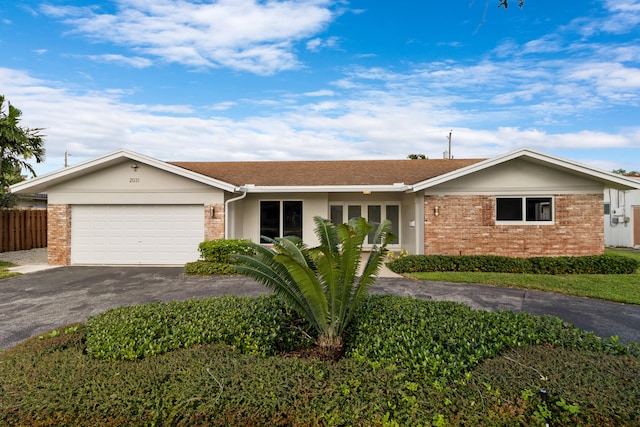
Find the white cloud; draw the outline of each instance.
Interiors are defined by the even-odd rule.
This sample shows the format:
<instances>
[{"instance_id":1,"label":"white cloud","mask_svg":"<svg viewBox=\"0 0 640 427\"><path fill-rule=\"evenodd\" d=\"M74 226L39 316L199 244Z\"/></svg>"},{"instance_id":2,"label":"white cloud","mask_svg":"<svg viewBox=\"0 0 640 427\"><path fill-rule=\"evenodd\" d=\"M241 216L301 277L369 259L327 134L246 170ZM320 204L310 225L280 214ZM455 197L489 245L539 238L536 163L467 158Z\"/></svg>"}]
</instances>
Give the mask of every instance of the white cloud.
<instances>
[{"instance_id":1,"label":"white cloud","mask_svg":"<svg viewBox=\"0 0 640 427\"><path fill-rule=\"evenodd\" d=\"M213 105L209 107L211 109L215 111L223 111L228 110L232 108L238 104L239 103L231 101L227 101L225 102L221 102Z\"/></svg>"},{"instance_id":2,"label":"white cloud","mask_svg":"<svg viewBox=\"0 0 640 427\"><path fill-rule=\"evenodd\" d=\"M307 42L306 47L309 51L318 52L322 49L334 49L338 48L340 38L333 36L325 39L319 38L315 38Z\"/></svg>"},{"instance_id":3,"label":"white cloud","mask_svg":"<svg viewBox=\"0 0 640 427\"><path fill-rule=\"evenodd\" d=\"M606 0L605 6L612 14L609 18L604 21L602 25L602 30L610 33L621 34L632 30L640 24L640 0Z\"/></svg>"},{"instance_id":4,"label":"white cloud","mask_svg":"<svg viewBox=\"0 0 640 427\"><path fill-rule=\"evenodd\" d=\"M330 97L335 95L335 92L331 90L319 90L317 91L316 91L304 93L305 96L312 97Z\"/></svg>"},{"instance_id":5,"label":"white cloud","mask_svg":"<svg viewBox=\"0 0 640 427\"><path fill-rule=\"evenodd\" d=\"M233 69L268 75L279 71L296 68L299 64L293 52L293 44L310 37L324 29L334 18L330 0L269 1L263 2L256 0L222 0L212 3L183 0L159 0L152 2L140 0L119 0L115 14L103 13L95 8L45 5L41 8L45 14L61 20L73 28L74 32L86 35L101 42L109 42L128 47L143 54L156 56L167 62L176 62L193 67L229 67ZM336 41L329 39L320 43L329 46Z\"/></svg>"},{"instance_id":6,"label":"white cloud","mask_svg":"<svg viewBox=\"0 0 640 427\"><path fill-rule=\"evenodd\" d=\"M127 57L122 55L114 54L104 54L102 55L89 55L88 57L92 60L99 62L121 64L133 67L134 68L145 68L149 67L153 64L152 61L146 58L138 57Z\"/></svg>"},{"instance_id":7,"label":"white cloud","mask_svg":"<svg viewBox=\"0 0 640 427\"><path fill-rule=\"evenodd\" d=\"M577 65L568 71L568 78L574 80L588 83L600 95L606 97L609 101L619 103L632 103L637 105L640 101L640 69L628 67L618 63L592 62Z\"/></svg>"},{"instance_id":8,"label":"white cloud","mask_svg":"<svg viewBox=\"0 0 640 427\"><path fill-rule=\"evenodd\" d=\"M207 105L157 105L137 104L125 101L130 92L117 88L95 92L83 91L79 83L70 85L57 81L41 81L22 71L0 68L0 87L8 87L6 96L25 113L24 120L29 127L46 127L50 169L61 165L61 155L68 147L75 162L123 147L166 160L255 160L334 158L404 158L409 153L424 153L433 158L440 158L447 145L446 136L453 128L454 157L491 157L524 146L550 151L565 149L633 149L640 146L640 125L618 130L570 130L590 126L589 119L619 106L631 108L640 103L640 70L637 65L640 52L635 45L600 44L578 45L564 35L541 38L521 45L511 41L476 61L446 61L388 67L352 67L330 83L331 91L322 82L317 90L304 89L299 93L273 93L263 99L230 99ZM169 19L176 3L164 1L147 7L154 15L146 18L137 15L143 8L132 0L120 3L118 14L108 15L85 9L54 9L59 14L81 32L93 36L104 34L144 55L160 56L165 61L187 63L197 67L224 66L261 73L281 70L283 62L295 64L291 38L271 36L255 42L249 29L224 35L222 42L202 40L210 29ZM150 26L158 40L133 44L136 22ZM94 16L118 27L112 34L99 22L92 33L79 21ZM243 4L252 11L268 6L244 0L232 4L222 1L216 4L227 12ZM208 11L202 4L184 3L187 15L195 10ZM94 59L124 61L133 59L118 55ZM186 30L172 40L170 28ZM303 30L288 31L302 41ZM631 170L638 167L631 164L618 166ZM317 38L320 49L325 40Z\"/></svg>"},{"instance_id":9,"label":"white cloud","mask_svg":"<svg viewBox=\"0 0 640 427\"><path fill-rule=\"evenodd\" d=\"M605 0L603 6L608 13L606 16L598 18L590 18L582 17L574 19L566 28L576 31L584 37L591 37L600 33L625 34L634 31L640 23L640 0Z\"/></svg>"},{"instance_id":10,"label":"white cloud","mask_svg":"<svg viewBox=\"0 0 640 427\"><path fill-rule=\"evenodd\" d=\"M550 34L552 35L547 35L539 39L530 41L524 44L523 49L523 53L529 54L536 53L552 53L559 52L563 50L563 42L559 35L555 34Z\"/></svg>"}]
</instances>

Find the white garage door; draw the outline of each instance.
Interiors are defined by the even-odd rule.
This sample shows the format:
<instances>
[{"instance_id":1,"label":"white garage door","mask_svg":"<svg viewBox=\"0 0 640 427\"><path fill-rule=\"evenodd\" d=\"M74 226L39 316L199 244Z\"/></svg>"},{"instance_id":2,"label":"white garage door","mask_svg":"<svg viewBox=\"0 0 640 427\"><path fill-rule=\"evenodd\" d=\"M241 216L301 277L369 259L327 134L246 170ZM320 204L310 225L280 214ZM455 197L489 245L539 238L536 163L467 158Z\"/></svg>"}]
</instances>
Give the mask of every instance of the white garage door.
<instances>
[{"instance_id":1,"label":"white garage door","mask_svg":"<svg viewBox=\"0 0 640 427\"><path fill-rule=\"evenodd\" d=\"M201 205L73 205L72 210L71 264L181 264L199 259L198 245L204 238L204 209Z\"/></svg>"}]
</instances>

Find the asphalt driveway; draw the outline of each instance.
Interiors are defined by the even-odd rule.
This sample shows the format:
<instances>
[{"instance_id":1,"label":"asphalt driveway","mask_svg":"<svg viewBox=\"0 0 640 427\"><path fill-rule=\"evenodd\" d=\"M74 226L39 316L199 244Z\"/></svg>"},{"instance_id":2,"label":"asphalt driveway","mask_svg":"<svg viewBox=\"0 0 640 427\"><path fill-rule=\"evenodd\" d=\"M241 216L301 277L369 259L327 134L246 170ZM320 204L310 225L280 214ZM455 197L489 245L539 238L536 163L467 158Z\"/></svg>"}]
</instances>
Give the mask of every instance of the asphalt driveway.
<instances>
[{"instance_id":1,"label":"asphalt driveway","mask_svg":"<svg viewBox=\"0 0 640 427\"><path fill-rule=\"evenodd\" d=\"M256 295L268 293L262 286L245 277L197 277L183 276L181 267L62 267L36 272L0 281L0 350L8 348L27 338L70 323L86 321L89 317L114 307L150 302L167 301L226 295ZM640 306L614 303L542 292L475 285L420 281L390 277L379 279L371 292L413 296L424 299L458 301L477 309L522 311L537 315L555 315L581 328L593 331L603 337L618 335L623 342L640 341Z\"/></svg>"}]
</instances>

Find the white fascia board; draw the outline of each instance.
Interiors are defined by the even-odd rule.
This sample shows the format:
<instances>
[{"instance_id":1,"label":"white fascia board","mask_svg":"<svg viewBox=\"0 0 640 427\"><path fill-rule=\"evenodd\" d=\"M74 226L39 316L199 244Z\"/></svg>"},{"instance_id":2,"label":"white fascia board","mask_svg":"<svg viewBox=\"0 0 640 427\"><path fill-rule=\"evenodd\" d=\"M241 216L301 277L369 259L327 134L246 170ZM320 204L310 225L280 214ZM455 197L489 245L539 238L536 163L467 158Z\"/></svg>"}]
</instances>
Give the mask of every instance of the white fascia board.
<instances>
[{"instance_id":1,"label":"white fascia board","mask_svg":"<svg viewBox=\"0 0 640 427\"><path fill-rule=\"evenodd\" d=\"M257 186L248 184L240 188L249 193L365 193L369 192L373 193L388 192L405 192L409 190L410 186L404 184L384 185L376 185L366 186L362 185L352 186L342 186L338 185L324 186Z\"/></svg>"},{"instance_id":2,"label":"white fascia board","mask_svg":"<svg viewBox=\"0 0 640 427\"><path fill-rule=\"evenodd\" d=\"M126 159L144 164L199 182L233 193L237 189L234 185L205 176L147 156L127 150L121 149L105 155L92 159L25 181L12 185L10 189L12 193L42 193L46 192L47 188L70 179L84 175L93 171L98 170Z\"/></svg>"},{"instance_id":3,"label":"white fascia board","mask_svg":"<svg viewBox=\"0 0 640 427\"><path fill-rule=\"evenodd\" d=\"M413 191L420 191L491 167L517 158L532 159L537 161L542 164L552 165L560 169L566 170L570 173L574 173L586 176L613 188L628 189L640 189L639 183L631 178L602 170L573 161L554 156L527 148L522 148L494 158L485 160L457 170L435 177L417 184L413 186Z\"/></svg>"}]
</instances>

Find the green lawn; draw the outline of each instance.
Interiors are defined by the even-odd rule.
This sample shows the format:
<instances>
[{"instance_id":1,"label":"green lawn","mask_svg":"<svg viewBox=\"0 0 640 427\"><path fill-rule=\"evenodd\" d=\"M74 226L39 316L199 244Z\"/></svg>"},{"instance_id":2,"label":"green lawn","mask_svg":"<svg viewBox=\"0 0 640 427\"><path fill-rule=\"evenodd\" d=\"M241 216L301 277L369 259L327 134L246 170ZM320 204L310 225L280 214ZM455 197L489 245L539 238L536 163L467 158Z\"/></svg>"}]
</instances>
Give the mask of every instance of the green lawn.
<instances>
[{"instance_id":1,"label":"green lawn","mask_svg":"<svg viewBox=\"0 0 640 427\"><path fill-rule=\"evenodd\" d=\"M532 289L593 298L633 304L640 304L640 271L630 275L592 275L588 274L572 275L548 275L468 272L433 272L431 273L417 273L407 274L407 276L423 280L463 283L474 283L505 287L510 287L526 289ZM605 254L626 256L640 260L640 251L607 250Z\"/></svg>"}]
</instances>

